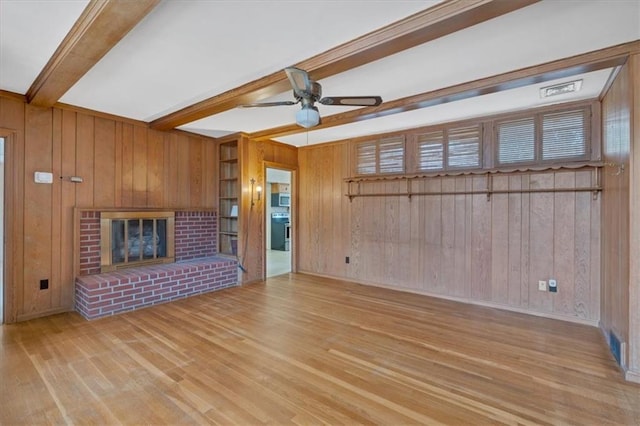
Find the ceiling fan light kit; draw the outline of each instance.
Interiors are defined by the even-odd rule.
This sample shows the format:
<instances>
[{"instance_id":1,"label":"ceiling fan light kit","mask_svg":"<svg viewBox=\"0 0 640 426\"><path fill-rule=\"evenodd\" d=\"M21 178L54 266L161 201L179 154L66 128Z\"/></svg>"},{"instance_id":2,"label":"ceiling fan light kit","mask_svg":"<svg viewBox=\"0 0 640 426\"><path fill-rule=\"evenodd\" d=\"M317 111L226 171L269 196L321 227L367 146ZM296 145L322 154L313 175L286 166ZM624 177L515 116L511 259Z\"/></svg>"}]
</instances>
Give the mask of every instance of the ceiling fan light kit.
<instances>
[{"instance_id":1,"label":"ceiling fan light kit","mask_svg":"<svg viewBox=\"0 0 640 426\"><path fill-rule=\"evenodd\" d=\"M319 83L311 80L307 72L301 69L294 67L289 67L284 70L288 77L293 90L295 101L284 101L248 104L237 106L242 108L253 107L264 107L290 105L301 103L302 107L296 114L296 123L302 127L307 128L314 127L320 123L320 117L318 109L314 105L315 102L330 106L376 106L382 104L382 98L378 96L322 97L322 88Z\"/></svg>"},{"instance_id":2,"label":"ceiling fan light kit","mask_svg":"<svg viewBox=\"0 0 640 426\"><path fill-rule=\"evenodd\" d=\"M296 113L296 123L302 127L307 128L313 127L319 124L320 120L320 116L317 107L309 105L304 105L301 110Z\"/></svg>"}]
</instances>

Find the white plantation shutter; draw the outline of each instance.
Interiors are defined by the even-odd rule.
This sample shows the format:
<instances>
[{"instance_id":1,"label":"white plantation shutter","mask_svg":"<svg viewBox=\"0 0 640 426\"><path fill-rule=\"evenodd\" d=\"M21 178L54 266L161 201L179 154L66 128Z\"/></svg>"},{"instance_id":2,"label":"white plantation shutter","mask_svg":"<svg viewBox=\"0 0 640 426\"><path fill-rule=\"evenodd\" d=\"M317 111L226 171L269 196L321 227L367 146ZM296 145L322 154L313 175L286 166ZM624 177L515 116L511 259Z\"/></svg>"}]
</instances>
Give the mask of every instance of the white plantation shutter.
<instances>
[{"instance_id":1,"label":"white plantation shutter","mask_svg":"<svg viewBox=\"0 0 640 426\"><path fill-rule=\"evenodd\" d=\"M417 170L420 171L442 170L444 166L444 131L436 131L418 135L417 144Z\"/></svg>"},{"instance_id":2,"label":"white plantation shutter","mask_svg":"<svg viewBox=\"0 0 640 426\"><path fill-rule=\"evenodd\" d=\"M356 144L356 172L358 175L371 174L404 173L404 166L405 150L404 135L380 140L363 142Z\"/></svg>"},{"instance_id":3,"label":"white plantation shutter","mask_svg":"<svg viewBox=\"0 0 640 426\"><path fill-rule=\"evenodd\" d=\"M473 126L464 128L452 129L448 132L448 149L447 162L449 167L454 168L476 168L480 166L480 130L479 126Z\"/></svg>"},{"instance_id":4,"label":"white plantation shutter","mask_svg":"<svg viewBox=\"0 0 640 426\"><path fill-rule=\"evenodd\" d=\"M498 156L498 164L507 164L525 162L531 162L535 160L535 128L534 117L504 122L498 124Z\"/></svg>"},{"instance_id":5,"label":"white plantation shutter","mask_svg":"<svg viewBox=\"0 0 640 426\"><path fill-rule=\"evenodd\" d=\"M586 152L585 110L578 110L544 114L542 121L542 160L564 159L575 157L583 157Z\"/></svg>"},{"instance_id":6,"label":"white plantation shutter","mask_svg":"<svg viewBox=\"0 0 640 426\"><path fill-rule=\"evenodd\" d=\"M371 142L365 142L357 144L357 151L356 155L357 159L357 174L375 174L377 171L376 165L377 159L377 141Z\"/></svg>"},{"instance_id":7,"label":"white plantation shutter","mask_svg":"<svg viewBox=\"0 0 640 426\"><path fill-rule=\"evenodd\" d=\"M379 142L379 173L404 173L404 136L395 137L384 139Z\"/></svg>"}]
</instances>

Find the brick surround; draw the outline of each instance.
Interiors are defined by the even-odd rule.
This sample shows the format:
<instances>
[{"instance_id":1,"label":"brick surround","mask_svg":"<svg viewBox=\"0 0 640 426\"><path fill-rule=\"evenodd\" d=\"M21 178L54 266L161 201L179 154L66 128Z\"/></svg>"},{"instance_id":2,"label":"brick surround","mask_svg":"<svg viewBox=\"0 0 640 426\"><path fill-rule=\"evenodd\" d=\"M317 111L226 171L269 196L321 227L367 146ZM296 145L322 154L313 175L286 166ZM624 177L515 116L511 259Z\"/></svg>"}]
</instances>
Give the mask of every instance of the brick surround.
<instances>
[{"instance_id":1,"label":"brick surround","mask_svg":"<svg viewBox=\"0 0 640 426\"><path fill-rule=\"evenodd\" d=\"M79 218L79 275L76 279L76 310L88 320L115 314L236 285L237 281L237 260L217 256L217 215L211 211L175 211L175 263L159 265L149 265L100 274L100 212L91 210L81 211Z\"/></svg>"},{"instance_id":2,"label":"brick surround","mask_svg":"<svg viewBox=\"0 0 640 426\"><path fill-rule=\"evenodd\" d=\"M215 212L192 211L194 212L178 211L175 214L175 255L176 261L180 261L213 256L217 254L217 218Z\"/></svg>"},{"instance_id":3,"label":"brick surround","mask_svg":"<svg viewBox=\"0 0 640 426\"><path fill-rule=\"evenodd\" d=\"M82 211L80 218L80 275L87 275L100 273L100 258L101 254L100 239L100 212L94 211Z\"/></svg>"},{"instance_id":4,"label":"brick surround","mask_svg":"<svg viewBox=\"0 0 640 426\"><path fill-rule=\"evenodd\" d=\"M199 259L160 265L153 265L136 268L129 268L114 272L76 277L75 289L76 301L76 310L87 319L94 319L157 304L233 286L237 284L237 262L233 259L217 257L208 257Z\"/></svg>"}]
</instances>

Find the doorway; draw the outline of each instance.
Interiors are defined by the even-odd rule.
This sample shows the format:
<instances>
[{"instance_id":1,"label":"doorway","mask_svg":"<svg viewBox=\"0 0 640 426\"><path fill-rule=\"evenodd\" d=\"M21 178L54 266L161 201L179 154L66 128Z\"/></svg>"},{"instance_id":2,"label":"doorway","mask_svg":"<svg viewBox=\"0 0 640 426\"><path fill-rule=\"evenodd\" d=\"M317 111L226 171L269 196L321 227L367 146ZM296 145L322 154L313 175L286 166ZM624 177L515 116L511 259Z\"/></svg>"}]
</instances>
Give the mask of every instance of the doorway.
<instances>
[{"instance_id":1,"label":"doorway","mask_svg":"<svg viewBox=\"0 0 640 426\"><path fill-rule=\"evenodd\" d=\"M292 172L288 170L266 167L266 186L265 190L266 218L265 244L266 250L266 277L271 277L291 272L293 243L291 222L292 178Z\"/></svg>"}]
</instances>

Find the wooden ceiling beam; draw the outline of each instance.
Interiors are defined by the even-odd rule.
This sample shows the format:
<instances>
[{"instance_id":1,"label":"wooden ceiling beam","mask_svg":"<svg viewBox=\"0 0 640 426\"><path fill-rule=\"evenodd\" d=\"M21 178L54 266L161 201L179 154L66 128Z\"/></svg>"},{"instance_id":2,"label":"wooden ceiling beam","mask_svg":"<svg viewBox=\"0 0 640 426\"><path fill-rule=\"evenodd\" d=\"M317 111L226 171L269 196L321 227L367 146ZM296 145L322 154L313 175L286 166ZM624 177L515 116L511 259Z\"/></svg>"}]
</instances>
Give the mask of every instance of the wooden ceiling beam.
<instances>
[{"instance_id":1,"label":"wooden ceiling beam","mask_svg":"<svg viewBox=\"0 0 640 426\"><path fill-rule=\"evenodd\" d=\"M629 55L640 52L640 42L636 41L604 49L542 64L444 88L382 103L376 107L361 108L329 116L322 117L322 123L310 130L318 130L428 107L472 97L479 96L552 80L613 67L624 64ZM249 134L252 140L265 140L310 131L294 123Z\"/></svg>"},{"instance_id":2,"label":"wooden ceiling beam","mask_svg":"<svg viewBox=\"0 0 640 426\"><path fill-rule=\"evenodd\" d=\"M294 65L307 71L313 79L319 80L374 61L433 40L535 3L540 0L449 0L399 21ZM272 74L181 109L152 121L150 125L153 129L166 130L234 108L241 104L253 103L290 89L290 84L284 72L279 71Z\"/></svg>"},{"instance_id":3,"label":"wooden ceiling beam","mask_svg":"<svg viewBox=\"0 0 640 426\"><path fill-rule=\"evenodd\" d=\"M158 4L160 0L91 0L72 28L28 90L26 96L28 102L37 106L51 107L91 68Z\"/></svg>"}]
</instances>

